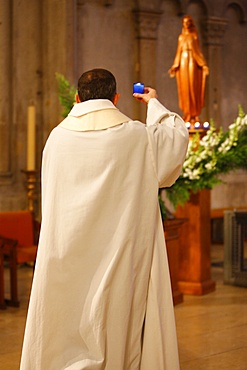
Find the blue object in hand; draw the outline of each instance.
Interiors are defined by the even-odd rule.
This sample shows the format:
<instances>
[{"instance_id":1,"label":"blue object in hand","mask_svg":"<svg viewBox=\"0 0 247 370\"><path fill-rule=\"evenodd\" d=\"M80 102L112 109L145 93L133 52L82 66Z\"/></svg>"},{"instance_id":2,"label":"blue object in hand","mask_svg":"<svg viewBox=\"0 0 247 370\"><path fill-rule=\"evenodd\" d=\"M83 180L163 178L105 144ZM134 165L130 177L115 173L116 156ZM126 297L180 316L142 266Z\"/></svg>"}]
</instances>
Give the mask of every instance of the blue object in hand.
<instances>
[{"instance_id":1,"label":"blue object in hand","mask_svg":"<svg viewBox=\"0 0 247 370\"><path fill-rule=\"evenodd\" d=\"M133 93L138 93L143 94L144 92L144 84L139 82L138 83L134 83L133 86Z\"/></svg>"}]
</instances>

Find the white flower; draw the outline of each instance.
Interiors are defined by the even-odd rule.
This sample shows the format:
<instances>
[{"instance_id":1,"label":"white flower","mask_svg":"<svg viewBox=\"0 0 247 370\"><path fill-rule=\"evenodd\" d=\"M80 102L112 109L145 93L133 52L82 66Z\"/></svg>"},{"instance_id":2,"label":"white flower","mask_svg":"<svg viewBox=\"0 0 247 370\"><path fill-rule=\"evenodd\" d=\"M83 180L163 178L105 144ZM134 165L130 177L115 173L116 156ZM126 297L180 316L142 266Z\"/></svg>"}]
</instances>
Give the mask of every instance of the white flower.
<instances>
[{"instance_id":1,"label":"white flower","mask_svg":"<svg viewBox=\"0 0 247 370\"><path fill-rule=\"evenodd\" d=\"M213 168L212 163L211 164L210 162L206 164L205 167L206 169L211 170Z\"/></svg>"},{"instance_id":2,"label":"white flower","mask_svg":"<svg viewBox=\"0 0 247 370\"><path fill-rule=\"evenodd\" d=\"M224 134L221 127L218 131L212 124L210 127L205 136L199 141L199 136L194 136L189 142L188 148L185 161L183 167L183 177L191 181L200 179L204 174L217 168L217 163L219 156L223 156L234 147L236 147L238 143L239 130L241 130L244 125L247 125L247 115L244 117L238 117L234 123L229 126L228 133Z\"/></svg>"}]
</instances>

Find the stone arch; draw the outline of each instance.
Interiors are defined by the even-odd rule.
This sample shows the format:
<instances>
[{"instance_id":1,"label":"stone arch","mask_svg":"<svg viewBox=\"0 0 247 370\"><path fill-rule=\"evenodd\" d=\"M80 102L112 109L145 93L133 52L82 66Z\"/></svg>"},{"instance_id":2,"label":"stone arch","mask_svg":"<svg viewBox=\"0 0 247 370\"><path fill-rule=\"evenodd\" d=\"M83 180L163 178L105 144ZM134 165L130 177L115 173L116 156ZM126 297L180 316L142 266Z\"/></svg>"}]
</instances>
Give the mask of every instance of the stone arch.
<instances>
[{"instance_id":1,"label":"stone arch","mask_svg":"<svg viewBox=\"0 0 247 370\"><path fill-rule=\"evenodd\" d=\"M227 11L229 8L233 9L236 13L239 23L243 23L247 22L247 5L246 1L238 0L233 0L235 1L230 0L226 0L223 6L222 7L222 12L221 16L224 17L227 12Z\"/></svg>"},{"instance_id":2,"label":"stone arch","mask_svg":"<svg viewBox=\"0 0 247 370\"><path fill-rule=\"evenodd\" d=\"M204 0L180 0L182 1L177 1L181 15L183 15L187 13L189 7L194 4L198 5L201 9L202 8L205 13L205 16L208 12L207 5Z\"/></svg>"}]
</instances>

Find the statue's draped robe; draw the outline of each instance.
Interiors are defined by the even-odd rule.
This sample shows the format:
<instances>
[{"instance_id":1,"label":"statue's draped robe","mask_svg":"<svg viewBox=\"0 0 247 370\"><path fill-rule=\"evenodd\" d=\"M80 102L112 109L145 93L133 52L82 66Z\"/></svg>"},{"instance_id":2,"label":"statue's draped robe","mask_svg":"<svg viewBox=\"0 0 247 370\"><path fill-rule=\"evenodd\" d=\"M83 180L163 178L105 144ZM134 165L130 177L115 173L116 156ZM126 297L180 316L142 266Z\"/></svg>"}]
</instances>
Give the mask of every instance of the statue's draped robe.
<instances>
[{"instance_id":1,"label":"statue's draped robe","mask_svg":"<svg viewBox=\"0 0 247 370\"><path fill-rule=\"evenodd\" d=\"M184 119L187 120L198 118L204 105L205 85L206 75L202 67L206 66L206 62L200 50L198 38L196 33L192 32L187 34L181 34L178 39L178 46L173 66L177 68L176 75L179 99L179 105L184 114Z\"/></svg>"},{"instance_id":2,"label":"statue's draped robe","mask_svg":"<svg viewBox=\"0 0 247 370\"><path fill-rule=\"evenodd\" d=\"M104 100L89 101L75 105L68 117L51 132L43 152L42 171L42 225L24 340L21 365L21 370L80 370L84 369L129 370L178 370L179 366L173 305L164 235L158 201L158 186L170 186L180 173L187 146L188 138L184 123L175 113L171 113L155 99L151 99L148 106L147 125L131 120L118 111L110 101Z\"/></svg>"}]
</instances>

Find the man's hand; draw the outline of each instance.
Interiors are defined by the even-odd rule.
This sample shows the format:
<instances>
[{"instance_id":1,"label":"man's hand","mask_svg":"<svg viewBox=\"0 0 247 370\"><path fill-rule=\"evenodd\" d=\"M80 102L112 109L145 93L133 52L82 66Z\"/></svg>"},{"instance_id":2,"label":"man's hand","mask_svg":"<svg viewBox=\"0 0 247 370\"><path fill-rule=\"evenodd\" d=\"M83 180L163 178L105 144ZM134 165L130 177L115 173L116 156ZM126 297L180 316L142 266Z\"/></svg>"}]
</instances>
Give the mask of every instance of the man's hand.
<instances>
[{"instance_id":1,"label":"man's hand","mask_svg":"<svg viewBox=\"0 0 247 370\"><path fill-rule=\"evenodd\" d=\"M145 87L144 89L144 93L142 94L138 93L134 93L133 95L137 100L142 102L146 104L148 104L149 100L153 98L157 98L158 97L155 89L153 89L149 87Z\"/></svg>"}]
</instances>

